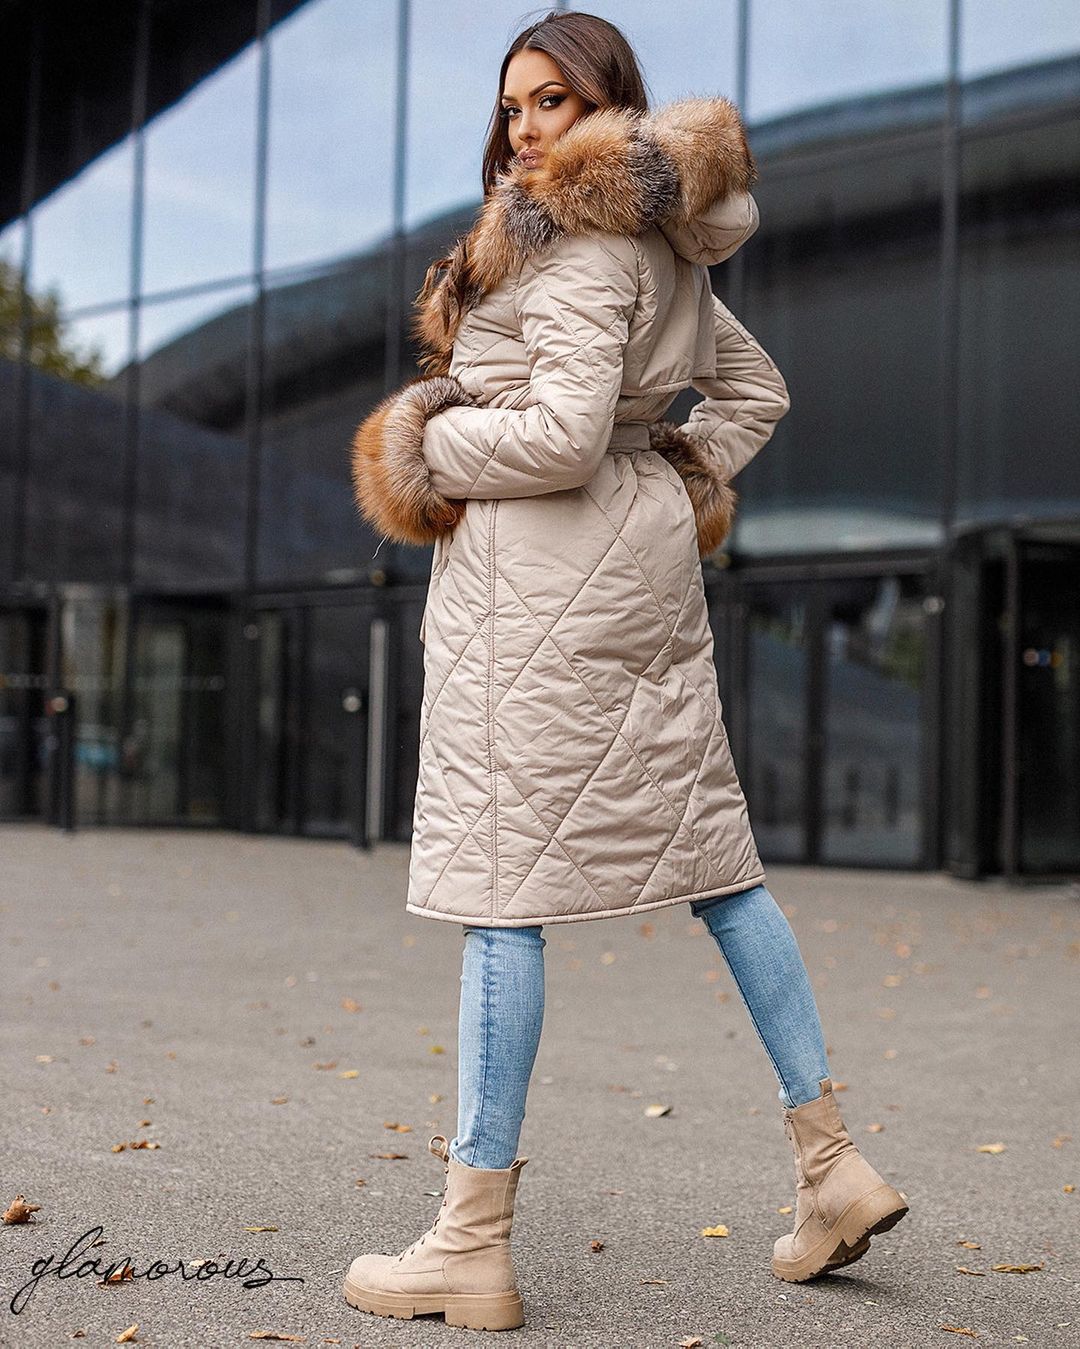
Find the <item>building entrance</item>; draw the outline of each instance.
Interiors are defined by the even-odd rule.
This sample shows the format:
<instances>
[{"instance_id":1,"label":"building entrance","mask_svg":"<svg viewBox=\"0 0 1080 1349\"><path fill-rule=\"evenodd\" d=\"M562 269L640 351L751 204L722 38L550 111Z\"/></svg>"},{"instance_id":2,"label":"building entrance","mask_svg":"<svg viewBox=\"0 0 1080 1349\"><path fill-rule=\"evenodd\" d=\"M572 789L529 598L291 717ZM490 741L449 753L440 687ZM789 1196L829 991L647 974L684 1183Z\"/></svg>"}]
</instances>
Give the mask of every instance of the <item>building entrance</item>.
<instances>
[{"instance_id":1,"label":"building entrance","mask_svg":"<svg viewBox=\"0 0 1080 1349\"><path fill-rule=\"evenodd\" d=\"M950 625L947 740L948 818L946 864L954 872L969 879L999 873L1010 879L1080 873L1080 528L1056 523L1034 524L1015 531L996 526L970 531L955 542L950 560L950 590L953 613Z\"/></svg>"},{"instance_id":2,"label":"building entrance","mask_svg":"<svg viewBox=\"0 0 1080 1349\"><path fill-rule=\"evenodd\" d=\"M45 709L48 613L44 608L0 608L0 820L16 820L42 817L47 808L49 741L49 727Z\"/></svg>"},{"instance_id":3,"label":"building entrance","mask_svg":"<svg viewBox=\"0 0 1080 1349\"><path fill-rule=\"evenodd\" d=\"M249 611L243 628L247 662L247 687L253 690L247 717L248 782L247 817L256 830L322 837L346 837L360 843L377 830L380 803L373 799L382 780L380 707L385 695L385 645L388 625L376 618L370 599L310 597L267 599Z\"/></svg>"},{"instance_id":4,"label":"building entrance","mask_svg":"<svg viewBox=\"0 0 1080 1349\"><path fill-rule=\"evenodd\" d=\"M754 832L765 862L915 867L932 865L931 829L934 773L932 700L926 697L940 603L923 571L909 570L872 575L854 574L840 566L787 576L779 568L746 570L739 574L735 632L741 712L736 750Z\"/></svg>"}]
</instances>

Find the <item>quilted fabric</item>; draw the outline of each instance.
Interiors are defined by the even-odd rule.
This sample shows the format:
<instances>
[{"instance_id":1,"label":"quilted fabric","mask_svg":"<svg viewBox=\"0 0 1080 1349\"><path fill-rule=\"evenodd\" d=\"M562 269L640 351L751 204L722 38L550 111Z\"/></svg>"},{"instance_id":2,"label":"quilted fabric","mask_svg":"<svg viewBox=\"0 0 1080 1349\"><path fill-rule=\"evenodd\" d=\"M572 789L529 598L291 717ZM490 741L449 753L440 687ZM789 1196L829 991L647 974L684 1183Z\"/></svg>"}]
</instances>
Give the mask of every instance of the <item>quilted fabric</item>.
<instances>
[{"instance_id":1,"label":"quilted fabric","mask_svg":"<svg viewBox=\"0 0 1080 1349\"><path fill-rule=\"evenodd\" d=\"M683 256L659 227L635 237L597 233L565 236L530 258L469 310L456 335L450 371L476 405L447 407L426 420L422 449L435 489L467 504L456 528L436 541L424 620L425 682L407 909L423 916L490 926L564 922L635 913L751 886L765 879L722 718L693 511L678 472L649 445L649 427L689 383L704 393L685 428L699 438L730 478L765 444L788 405L785 383L768 355L711 291L706 264ZM705 221L683 235L697 259L707 247ZM742 202L742 238L757 224L756 209Z\"/></svg>"}]
</instances>

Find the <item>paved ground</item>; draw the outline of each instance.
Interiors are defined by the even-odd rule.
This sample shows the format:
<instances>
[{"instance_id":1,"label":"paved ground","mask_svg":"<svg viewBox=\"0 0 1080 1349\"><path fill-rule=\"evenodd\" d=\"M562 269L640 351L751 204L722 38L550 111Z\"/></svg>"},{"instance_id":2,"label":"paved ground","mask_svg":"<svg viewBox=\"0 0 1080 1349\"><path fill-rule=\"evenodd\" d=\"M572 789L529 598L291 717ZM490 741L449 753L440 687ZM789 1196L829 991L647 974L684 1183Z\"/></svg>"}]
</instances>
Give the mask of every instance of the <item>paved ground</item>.
<instances>
[{"instance_id":1,"label":"paved ground","mask_svg":"<svg viewBox=\"0 0 1080 1349\"><path fill-rule=\"evenodd\" d=\"M771 1071L711 938L683 905L650 916L549 927L547 1019L525 1125L515 1253L528 1323L505 1342L551 1346L792 1346L861 1349L871 1345L1080 1345L1080 1089L1078 1085L1080 898L1067 886L1020 889L874 871L805 871L773 866L768 884L790 915L814 979L848 1127L876 1166L910 1195L912 1213L847 1272L798 1287L774 1280L767 1263L795 1189ZM221 834L89 831L74 835L0 829L0 929L4 1014L0 1035L0 1208L21 1192L41 1207L30 1226L0 1226L0 1344L56 1347L82 1331L87 1345L106 1345L137 1322L137 1345L239 1346L260 1329L305 1345L456 1346L483 1338L433 1319L385 1321L349 1309L338 1295L343 1267L363 1249L397 1251L427 1228L443 1171L425 1148L431 1132L453 1136L461 928L404 914L405 847L386 844L369 856L344 846ZM238 1278L183 1281L177 1274L110 1287L48 1274L17 1299L36 1258L62 1254L100 1224L107 1264L128 1254L141 1274L153 1261L264 1260L276 1282L245 1291ZM729 1238L702 1238L702 1227L725 1223ZM1027 1273L993 1272L997 1264L1038 1266ZM643 1113L657 1100L673 1107L664 1118ZM144 1138L161 1147L111 1149Z\"/></svg>"}]
</instances>

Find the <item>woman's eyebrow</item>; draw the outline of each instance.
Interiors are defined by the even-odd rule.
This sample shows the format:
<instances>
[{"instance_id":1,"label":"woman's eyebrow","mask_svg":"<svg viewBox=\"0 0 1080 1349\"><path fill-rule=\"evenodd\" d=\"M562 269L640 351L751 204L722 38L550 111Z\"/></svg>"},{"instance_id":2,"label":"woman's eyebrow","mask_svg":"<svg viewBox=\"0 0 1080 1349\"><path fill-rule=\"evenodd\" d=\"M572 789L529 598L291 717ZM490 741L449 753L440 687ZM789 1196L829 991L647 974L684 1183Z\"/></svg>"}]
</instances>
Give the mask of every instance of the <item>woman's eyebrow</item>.
<instances>
[{"instance_id":1,"label":"woman's eyebrow","mask_svg":"<svg viewBox=\"0 0 1080 1349\"><path fill-rule=\"evenodd\" d=\"M533 97L543 89L550 85L555 85L559 87L566 87L556 80L550 80L538 86L529 93L528 97ZM501 99L502 102L515 102L515 100L504 94Z\"/></svg>"}]
</instances>

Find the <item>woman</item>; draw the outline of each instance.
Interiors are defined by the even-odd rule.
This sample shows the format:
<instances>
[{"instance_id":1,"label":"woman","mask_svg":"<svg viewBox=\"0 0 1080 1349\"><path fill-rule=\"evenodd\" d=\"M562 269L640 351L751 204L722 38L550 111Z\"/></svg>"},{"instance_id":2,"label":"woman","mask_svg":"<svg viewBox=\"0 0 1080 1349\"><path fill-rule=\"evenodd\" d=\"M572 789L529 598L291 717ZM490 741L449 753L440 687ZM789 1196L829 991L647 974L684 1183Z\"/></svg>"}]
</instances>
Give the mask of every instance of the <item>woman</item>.
<instances>
[{"instance_id":1,"label":"woman","mask_svg":"<svg viewBox=\"0 0 1080 1349\"><path fill-rule=\"evenodd\" d=\"M385 536L435 547L424 619L425 683L407 911L464 925L459 1036L459 1117L456 1138L432 1137L428 1148L445 1163L445 1196L430 1230L397 1256L366 1254L353 1261L343 1289L351 1305L386 1316L441 1312L449 1323L496 1330L524 1324L509 1243L522 1157L515 1156L544 1010L544 924L635 914L687 901L718 942L779 1080L785 1130L795 1150L796 1230L775 1242L773 1273L797 1282L856 1260L907 1211L906 1200L863 1159L842 1124L831 1085L817 1009L794 935L766 885L722 720L700 560L728 535L736 495L728 482L765 443L789 405L785 383L769 357L712 292L707 268L730 256L756 229L755 169L736 108L724 98L685 98L649 114L636 58L619 30L596 16L555 11L522 32L507 51L484 161L484 201L472 230L428 271L413 320L425 374L384 399L358 429L352 452L359 509ZM704 395L681 427L662 419L676 394L691 385Z\"/></svg>"}]
</instances>

